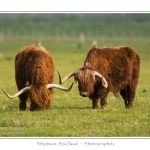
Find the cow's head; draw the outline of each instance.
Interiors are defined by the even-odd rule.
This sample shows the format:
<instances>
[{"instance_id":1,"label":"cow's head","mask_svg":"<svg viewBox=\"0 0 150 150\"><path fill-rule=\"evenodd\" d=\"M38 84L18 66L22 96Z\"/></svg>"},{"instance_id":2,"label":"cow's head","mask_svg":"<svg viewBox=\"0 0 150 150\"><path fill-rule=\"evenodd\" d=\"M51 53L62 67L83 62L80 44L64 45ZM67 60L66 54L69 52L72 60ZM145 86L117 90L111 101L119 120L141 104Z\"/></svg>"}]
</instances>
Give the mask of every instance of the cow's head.
<instances>
[{"instance_id":1,"label":"cow's head","mask_svg":"<svg viewBox=\"0 0 150 150\"><path fill-rule=\"evenodd\" d=\"M78 83L78 87L80 95L84 97L87 97L94 93L94 86L96 82L96 76L100 78L102 82L102 86L105 88L109 87L108 86L108 84L106 80L101 74L96 71L90 69L84 68L82 68L77 70L73 72L72 72L62 79L61 80L61 76L58 70L59 78L59 80L60 84L64 83L66 80L73 76L74 76L75 81L79 82Z\"/></svg>"}]
</instances>

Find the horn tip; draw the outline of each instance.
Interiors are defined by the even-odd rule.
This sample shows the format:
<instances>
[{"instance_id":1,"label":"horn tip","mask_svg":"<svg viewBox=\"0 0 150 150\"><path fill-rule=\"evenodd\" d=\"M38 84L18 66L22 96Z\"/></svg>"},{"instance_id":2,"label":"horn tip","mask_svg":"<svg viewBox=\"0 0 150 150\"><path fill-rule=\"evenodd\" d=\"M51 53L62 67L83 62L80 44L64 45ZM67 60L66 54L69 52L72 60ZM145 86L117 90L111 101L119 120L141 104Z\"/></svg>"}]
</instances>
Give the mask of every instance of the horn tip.
<instances>
[{"instance_id":1,"label":"horn tip","mask_svg":"<svg viewBox=\"0 0 150 150\"><path fill-rule=\"evenodd\" d=\"M58 74L59 78L59 83L62 84L61 76L59 70L57 69Z\"/></svg>"},{"instance_id":2,"label":"horn tip","mask_svg":"<svg viewBox=\"0 0 150 150\"><path fill-rule=\"evenodd\" d=\"M6 93L4 89L2 89L2 90L7 97L10 98L12 97L10 95Z\"/></svg>"},{"instance_id":3,"label":"horn tip","mask_svg":"<svg viewBox=\"0 0 150 150\"><path fill-rule=\"evenodd\" d=\"M5 90L3 88L2 91L6 94Z\"/></svg>"},{"instance_id":4,"label":"horn tip","mask_svg":"<svg viewBox=\"0 0 150 150\"><path fill-rule=\"evenodd\" d=\"M72 88L74 84L74 82L73 82L70 87L69 90L69 92Z\"/></svg>"}]
</instances>

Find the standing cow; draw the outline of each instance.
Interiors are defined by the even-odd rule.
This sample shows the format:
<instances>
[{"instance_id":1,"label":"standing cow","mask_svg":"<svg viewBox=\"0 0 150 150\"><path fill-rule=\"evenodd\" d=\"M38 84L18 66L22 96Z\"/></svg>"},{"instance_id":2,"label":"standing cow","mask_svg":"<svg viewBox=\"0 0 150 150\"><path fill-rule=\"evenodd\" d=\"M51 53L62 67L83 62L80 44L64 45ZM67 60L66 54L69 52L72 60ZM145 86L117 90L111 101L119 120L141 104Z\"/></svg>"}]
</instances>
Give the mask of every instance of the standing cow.
<instances>
[{"instance_id":1,"label":"standing cow","mask_svg":"<svg viewBox=\"0 0 150 150\"><path fill-rule=\"evenodd\" d=\"M21 49L19 53L16 55L15 60L15 76L16 82L19 92L12 96L9 95L3 90L6 95L10 98L14 98L18 96L19 96L20 100L19 110L26 110L26 102L29 96L30 100L30 110L32 111L36 109L47 109L51 108L51 101L53 92L53 88L57 88L65 91L69 91L72 87L73 83L68 90L67 89L59 85L55 84L53 84L54 72L54 64L53 59L51 55L45 48L41 46L37 47L33 45L31 45Z\"/></svg>"},{"instance_id":2,"label":"standing cow","mask_svg":"<svg viewBox=\"0 0 150 150\"><path fill-rule=\"evenodd\" d=\"M78 81L78 88L81 96L85 97L89 97L92 101L92 104L94 109L98 107L98 101L100 97L100 102L101 108L106 108L107 104L106 98L107 99L108 92L113 92L116 97L120 94L124 100L125 106L127 108L129 108L133 106L134 96L135 98L136 89L138 81L140 69L140 58L138 54L132 49L129 47L125 46L121 46L113 48L106 47L104 48L96 48L96 46L93 46L89 51L85 60L83 68L78 69L72 72L62 79L60 74L58 70L58 72L61 84L65 82L70 77L74 76L75 80Z\"/></svg>"}]
</instances>

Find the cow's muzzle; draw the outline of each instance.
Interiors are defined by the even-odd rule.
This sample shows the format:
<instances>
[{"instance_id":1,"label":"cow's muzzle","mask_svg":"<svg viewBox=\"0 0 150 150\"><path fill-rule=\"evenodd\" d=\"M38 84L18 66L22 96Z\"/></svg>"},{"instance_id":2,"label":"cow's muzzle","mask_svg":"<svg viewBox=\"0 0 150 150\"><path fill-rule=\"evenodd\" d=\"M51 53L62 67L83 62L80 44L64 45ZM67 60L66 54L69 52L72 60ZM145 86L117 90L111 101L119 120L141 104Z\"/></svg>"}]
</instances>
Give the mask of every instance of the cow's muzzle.
<instances>
[{"instance_id":1,"label":"cow's muzzle","mask_svg":"<svg viewBox=\"0 0 150 150\"><path fill-rule=\"evenodd\" d=\"M88 92L82 92L79 94L83 97L88 97L89 96Z\"/></svg>"}]
</instances>

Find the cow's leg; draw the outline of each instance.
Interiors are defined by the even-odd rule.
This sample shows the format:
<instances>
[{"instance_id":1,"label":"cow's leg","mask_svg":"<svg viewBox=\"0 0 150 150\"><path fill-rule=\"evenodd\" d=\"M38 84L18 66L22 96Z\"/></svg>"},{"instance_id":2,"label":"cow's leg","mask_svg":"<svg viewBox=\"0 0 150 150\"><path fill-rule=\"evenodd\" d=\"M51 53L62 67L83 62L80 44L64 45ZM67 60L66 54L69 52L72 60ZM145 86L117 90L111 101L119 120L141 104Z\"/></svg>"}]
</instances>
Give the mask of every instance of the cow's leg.
<instances>
[{"instance_id":1,"label":"cow's leg","mask_svg":"<svg viewBox=\"0 0 150 150\"><path fill-rule=\"evenodd\" d=\"M22 94L18 97L20 98L19 110L24 111L26 110L26 102L28 97L28 93L26 92Z\"/></svg>"},{"instance_id":2,"label":"cow's leg","mask_svg":"<svg viewBox=\"0 0 150 150\"><path fill-rule=\"evenodd\" d=\"M101 91L100 94L100 104L102 109L106 109L107 107L107 101L106 101L108 93L105 89Z\"/></svg>"},{"instance_id":3,"label":"cow's leg","mask_svg":"<svg viewBox=\"0 0 150 150\"><path fill-rule=\"evenodd\" d=\"M28 98L28 94L30 93L27 92L25 92L20 95L19 96L20 101L19 106L19 110L21 111L25 111L27 106L26 103ZM16 83L18 90L19 91L25 87L25 84L21 85L20 86L20 82L17 80L16 79Z\"/></svg>"},{"instance_id":4,"label":"cow's leg","mask_svg":"<svg viewBox=\"0 0 150 150\"><path fill-rule=\"evenodd\" d=\"M125 88L121 90L120 89L120 93L123 99L124 99L125 106L127 109L128 105L129 102L128 101L129 98L128 91L127 87Z\"/></svg>"},{"instance_id":5,"label":"cow's leg","mask_svg":"<svg viewBox=\"0 0 150 150\"><path fill-rule=\"evenodd\" d=\"M31 111L33 111L39 109L36 103L32 100L31 99L30 110Z\"/></svg>"},{"instance_id":6,"label":"cow's leg","mask_svg":"<svg viewBox=\"0 0 150 150\"><path fill-rule=\"evenodd\" d=\"M92 98L92 108L94 109L98 108L98 100L100 100L96 97Z\"/></svg>"},{"instance_id":7,"label":"cow's leg","mask_svg":"<svg viewBox=\"0 0 150 150\"><path fill-rule=\"evenodd\" d=\"M129 86L128 87L128 96L129 94L128 100L128 104L127 108L129 108L133 107L133 102L135 97L137 84L138 84L139 73L140 65L140 58L137 56L134 63L133 64L133 70L131 82Z\"/></svg>"},{"instance_id":8,"label":"cow's leg","mask_svg":"<svg viewBox=\"0 0 150 150\"><path fill-rule=\"evenodd\" d=\"M132 108L133 106L133 102L135 97L136 89L134 87L130 87L129 85L128 90L129 95L127 108Z\"/></svg>"},{"instance_id":9,"label":"cow's leg","mask_svg":"<svg viewBox=\"0 0 150 150\"><path fill-rule=\"evenodd\" d=\"M127 87L120 91L120 93L123 98L125 103L125 107L128 108L129 108L133 107L133 103L135 95L135 88L128 86Z\"/></svg>"}]
</instances>

